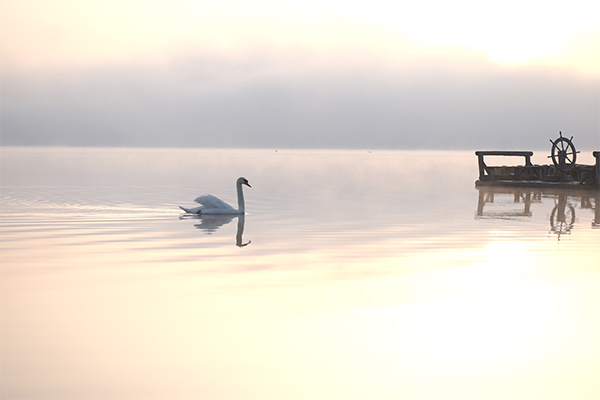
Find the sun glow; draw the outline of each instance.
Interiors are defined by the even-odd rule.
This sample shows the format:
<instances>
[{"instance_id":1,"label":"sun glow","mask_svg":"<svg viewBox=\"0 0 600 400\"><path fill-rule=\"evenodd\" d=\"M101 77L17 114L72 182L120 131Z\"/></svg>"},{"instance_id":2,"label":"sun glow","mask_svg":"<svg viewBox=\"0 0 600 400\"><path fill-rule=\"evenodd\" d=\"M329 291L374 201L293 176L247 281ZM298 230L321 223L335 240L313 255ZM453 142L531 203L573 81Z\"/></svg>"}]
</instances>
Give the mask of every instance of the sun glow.
<instances>
[{"instance_id":1,"label":"sun glow","mask_svg":"<svg viewBox=\"0 0 600 400\"><path fill-rule=\"evenodd\" d=\"M217 50L236 53L243 49L269 48L276 49L304 48L317 49L350 48L360 51L378 51L389 56L391 48L406 52L406 39L417 47L435 46L464 47L488 54L492 61L509 63L532 61L569 66L578 70L595 71L600 67L600 57L597 51L600 30L596 16L600 14L600 3L576 0L561 8L536 0L503 2L501 7L489 3L470 0L451 2L431 0L407 4L381 0L371 2L331 0L308 2L291 1L277 2L268 0L256 1L195 2L189 1L166 2L158 1L91 1L81 2L64 0L48 2L3 1L2 6L2 50L4 67L14 62L22 67L30 64L42 67L54 64L82 64L144 56L165 57L180 52Z\"/></svg>"},{"instance_id":2,"label":"sun glow","mask_svg":"<svg viewBox=\"0 0 600 400\"><path fill-rule=\"evenodd\" d=\"M599 24L596 16L600 13L600 5L581 0L571 3L569 7L556 7L540 0L529 0L525 1L511 0L502 3L501 7L489 3L470 0L460 0L456 2L433 0L405 4L383 0L370 2L368 9L360 2L345 2L338 0L330 0L323 3L328 12L340 18L352 20L363 20L392 27L421 45L448 46L463 46L487 53L490 59L496 62L511 63L520 63L534 60L555 64L569 64L569 57L575 67L596 73L600 66L600 60L595 51L589 52L582 60L582 52L580 48L576 57L570 49L587 40L588 45L598 47L599 36L598 32Z\"/></svg>"}]
</instances>

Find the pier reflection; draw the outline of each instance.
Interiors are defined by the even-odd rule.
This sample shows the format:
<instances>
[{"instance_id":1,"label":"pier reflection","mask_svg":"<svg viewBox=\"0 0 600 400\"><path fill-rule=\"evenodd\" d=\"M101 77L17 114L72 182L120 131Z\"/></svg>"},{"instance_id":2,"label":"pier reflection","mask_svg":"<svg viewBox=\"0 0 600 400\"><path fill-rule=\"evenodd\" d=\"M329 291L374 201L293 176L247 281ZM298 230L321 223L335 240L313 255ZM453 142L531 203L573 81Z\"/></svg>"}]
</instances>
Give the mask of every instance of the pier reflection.
<instances>
[{"instance_id":1,"label":"pier reflection","mask_svg":"<svg viewBox=\"0 0 600 400\"><path fill-rule=\"evenodd\" d=\"M577 217L577 210L592 210L591 228L600 228L600 191L592 190L544 189L521 187L517 188L503 187L478 187L479 195L475 219L518 219L531 218L537 205L553 202L553 207L549 215L550 232L557 234L559 239L561 235L570 233L576 222L580 222Z\"/></svg>"}]
</instances>

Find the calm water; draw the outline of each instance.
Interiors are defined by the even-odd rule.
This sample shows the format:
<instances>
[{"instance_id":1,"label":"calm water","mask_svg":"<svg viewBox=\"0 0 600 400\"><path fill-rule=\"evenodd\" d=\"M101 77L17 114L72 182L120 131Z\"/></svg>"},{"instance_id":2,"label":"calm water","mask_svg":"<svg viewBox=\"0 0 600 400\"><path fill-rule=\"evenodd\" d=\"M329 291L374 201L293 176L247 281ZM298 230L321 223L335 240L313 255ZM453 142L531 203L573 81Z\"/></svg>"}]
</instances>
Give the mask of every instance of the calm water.
<instances>
[{"instance_id":1,"label":"calm water","mask_svg":"<svg viewBox=\"0 0 600 400\"><path fill-rule=\"evenodd\" d=\"M477 162L474 152L310 151L271 150L43 149L3 148L1 155L1 395L7 399L562 399L600 399L600 219L597 193L476 190ZM235 204L235 179L245 175L254 188L245 188L246 217L200 219L183 216L177 205L192 206L194 197L208 192ZM548 162L542 152L536 162Z\"/></svg>"}]
</instances>

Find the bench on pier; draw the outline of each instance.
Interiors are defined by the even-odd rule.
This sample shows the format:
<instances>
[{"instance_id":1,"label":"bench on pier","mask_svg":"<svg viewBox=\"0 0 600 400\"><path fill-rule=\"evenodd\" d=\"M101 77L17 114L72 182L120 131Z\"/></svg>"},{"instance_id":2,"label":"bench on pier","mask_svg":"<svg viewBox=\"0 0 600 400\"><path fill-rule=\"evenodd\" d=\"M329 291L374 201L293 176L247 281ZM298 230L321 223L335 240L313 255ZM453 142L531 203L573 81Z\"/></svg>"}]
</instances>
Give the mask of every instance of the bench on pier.
<instances>
[{"instance_id":1,"label":"bench on pier","mask_svg":"<svg viewBox=\"0 0 600 400\"><path fill-rule=\"evenodd\" d=\"M541 179L541 177L533 167L531 160L531 156L533 155L533 151L477 151L474 153L478 156L479 166L479 181L500 180L518 180ZM488 166L485 162L484 156L510 156L523 157L525 158L525 162L524 166Z\"/></svg>"}]
</instances>

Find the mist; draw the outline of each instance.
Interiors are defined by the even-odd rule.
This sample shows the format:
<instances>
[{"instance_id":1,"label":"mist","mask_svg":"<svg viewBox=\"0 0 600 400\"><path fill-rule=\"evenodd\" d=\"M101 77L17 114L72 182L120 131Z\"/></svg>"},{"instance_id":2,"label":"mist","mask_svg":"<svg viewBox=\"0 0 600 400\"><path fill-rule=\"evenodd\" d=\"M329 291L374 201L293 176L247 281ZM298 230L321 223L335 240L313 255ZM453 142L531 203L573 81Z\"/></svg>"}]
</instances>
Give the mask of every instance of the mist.
<instances>
[{"instance_id":1,"label":"mist","mask_svg":"<svg viewBox=\"0 0 600 400\"><path fill-rule=\"evenodd\" d=\"M533 65L509 66L494 63L480 54L429 54L424 59L400 58L393 61L370 57L366 54L314 54L298 50L281 53L258 52L242 57L198 53L181 55L162 63L132 62L40 71L14 70L2 73L1 145L55 146L218 147L263 148L476 149L544 149L560 130L567 136L573 136L578 149L600 149L599 80L567 70Z\"/></svg>"}]
</instances>

